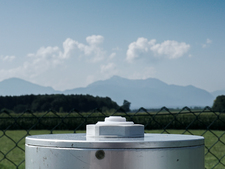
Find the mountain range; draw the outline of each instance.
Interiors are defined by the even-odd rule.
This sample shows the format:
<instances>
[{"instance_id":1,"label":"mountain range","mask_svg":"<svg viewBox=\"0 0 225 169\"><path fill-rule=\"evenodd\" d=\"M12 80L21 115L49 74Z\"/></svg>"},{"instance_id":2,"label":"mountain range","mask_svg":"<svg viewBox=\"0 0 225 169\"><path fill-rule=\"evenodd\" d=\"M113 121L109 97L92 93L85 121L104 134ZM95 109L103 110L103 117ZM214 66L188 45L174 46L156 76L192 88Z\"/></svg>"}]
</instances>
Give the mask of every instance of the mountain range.
<instances>
[{"instance_id":1,"label":"mountain range","mask_svg":"<svg viewBox=\"0 0 225 169\"><path fill-rule=\"evenodd\" d=\"M169 85L155 78L150 78L143 80L132 80L124 78L118 76L114 76L109 79L95 82L87 86L88 87L69 89L71 90L59 91L55 90L51 87L46 87L35 84L18 78L12 78L4 80L0 82L0 95L4 96L9 95L13 96L17 95L38 94L89 94L95 96L105 97L107 96L120 105L122 105L124 100L131 102L131 108L138 108L142 107L149 108L158 108L163 106L170 107L182 107L187 106L191 107L198 106L202 107L207 106L212 106L213 102L218 95L225 94L225 91L217 91L210 93L208 91L195 87L191 85L187 86Z\"/></svg>"}]
</instances>

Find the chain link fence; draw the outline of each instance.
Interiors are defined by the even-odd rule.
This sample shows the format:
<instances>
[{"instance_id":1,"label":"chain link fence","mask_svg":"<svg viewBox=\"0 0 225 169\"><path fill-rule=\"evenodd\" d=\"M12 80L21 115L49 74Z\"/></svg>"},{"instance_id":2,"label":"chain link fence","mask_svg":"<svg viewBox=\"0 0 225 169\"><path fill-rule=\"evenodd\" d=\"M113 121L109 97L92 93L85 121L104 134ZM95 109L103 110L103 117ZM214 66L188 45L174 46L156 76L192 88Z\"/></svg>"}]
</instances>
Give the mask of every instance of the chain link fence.
<instances>
[{"instance_id":1,"label":"chain link fence","mask_svg":"<svg viewBox=\"0 0 225 169\"><path fill-rule=\"evenodd\" d=\"M113 110L103 111L99 109L96 109L90 112L80 112L74 109L67 113L61 113L51 110L44 112L35 113L28 110L18 114L5 110L0 111L0 169L21 169L25 168L25 137L29 135L42 134L67 133L72 133L85 132L85 128L86 124L94 124L98 121L104 121L104 118L111 115L118 115L126 117L127 121L134 121L134 123L144 124L146 133L160 133L181 134L200 135L205 137L205 168L210 169L212 168L219 169L225 168L225 112L215 112L209 107L199 110L193 110L187 107L180 110L170 109L164 107L158 110L146 110L145 108L141 108L138 110L130 112L125 112L122 108L118 110Z\"/></svg>"}]
</instances>

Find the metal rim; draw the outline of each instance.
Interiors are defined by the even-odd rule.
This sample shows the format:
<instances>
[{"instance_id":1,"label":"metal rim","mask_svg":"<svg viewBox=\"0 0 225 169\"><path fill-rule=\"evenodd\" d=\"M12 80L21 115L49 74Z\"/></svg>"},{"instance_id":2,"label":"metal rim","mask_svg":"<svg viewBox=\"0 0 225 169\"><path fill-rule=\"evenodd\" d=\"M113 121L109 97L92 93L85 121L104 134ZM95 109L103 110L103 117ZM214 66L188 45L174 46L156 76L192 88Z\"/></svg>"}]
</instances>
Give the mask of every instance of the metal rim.
<instances>
[{"instance_id":1,"label":"metal rim","mask_svg":"<svg viewBox=\"0 0 225 169\"><path fill-rule=\"evenodd\" d=\"M195 146L204 145L204 137L200 136L187 135L171 134L145 134L145 138L100 138L88 137L84 134L49 134L47 135L38 135L30 136L26 137L26 146L30 146L56 147L61 148L108 148L112 149L125 148L145 149L150 148L164 148L185 147L190 147Z\"/></svg>"}]
</instances>

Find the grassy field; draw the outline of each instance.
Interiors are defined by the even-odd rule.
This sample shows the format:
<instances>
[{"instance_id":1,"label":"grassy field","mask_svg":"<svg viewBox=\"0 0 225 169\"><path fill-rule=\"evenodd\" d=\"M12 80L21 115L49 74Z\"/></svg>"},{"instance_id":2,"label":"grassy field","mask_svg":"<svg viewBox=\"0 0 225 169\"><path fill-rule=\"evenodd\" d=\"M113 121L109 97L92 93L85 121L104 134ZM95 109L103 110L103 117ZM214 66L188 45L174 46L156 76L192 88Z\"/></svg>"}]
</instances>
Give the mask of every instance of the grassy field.
<instances>
[{"instance_id":1,"label":"grassy field","mask_svg":"<svg viewBox=\"0 0 225 169\"><path fill-rule=\"evenodd\" d=\"M16 169L16 166L19 165L18 169L24 169L25 165L24 161L25 155L24 151L25 138L28 134L27 131L23 130L9 130L4 133L0 130L0 169ZM189 130L189 132L185 132L184 130L165 130L167 131L159 130L147 130L146 133L168 133L166 132L173 134L186 134L203 135L205 138L205 147L206 145L205 152L205 167L208 169L212 168L221 169L225 168L222 164L219 163L219 161L224 164L225 164L225 133L224 131L217 131L213 130L209 131L201 130ZM28 132L31 135L44 134L48 134L51 132L47 130L32 130ZM55 131L57 130L53 131L54 134L59 133L71 133L74 131ZM85 132L83 131L77 131L80 132Z\"/></svg>"},{"instance_id":2,"label":"grassy field","mask_svg":"<svg viewBox=\"0 0 225 169\"><path fill-rule=\"evenodd\" d=\"M188 132L184 130L165 130L167 131L159 130L155 130L149 131L148 129L147 134L148 132L153 133L167 133L167 132L171 134L185 134L189 135L192 134L196 135L200 135L204 136L205 140L205 168L208 169L214 168L217 169L223 169L225 168L224 164L225 166L225 131L218 131L212 130L208 131L202 130L189 130L189 132ZM220 164L223 163L224 165ZM218 162L220 161L221 163Z\"/></svg>"}]
</instances>

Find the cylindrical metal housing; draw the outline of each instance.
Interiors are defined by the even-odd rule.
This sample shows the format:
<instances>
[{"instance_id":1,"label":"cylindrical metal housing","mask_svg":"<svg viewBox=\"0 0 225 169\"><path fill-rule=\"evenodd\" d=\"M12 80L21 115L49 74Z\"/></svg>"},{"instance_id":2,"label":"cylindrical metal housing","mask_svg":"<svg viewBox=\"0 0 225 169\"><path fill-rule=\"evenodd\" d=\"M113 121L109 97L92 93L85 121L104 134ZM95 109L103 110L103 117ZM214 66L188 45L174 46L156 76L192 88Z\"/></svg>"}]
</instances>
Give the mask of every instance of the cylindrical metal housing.
<instances>
[{"instance_id":1,"label":"cylindrical metal housing","mask_svg":"<svg viewBox=\"0 0 225 169\"><path fill-rule=\"evenodd\" d=\"M98 132L98 137L88 137L84 134L62 134L40 135L26 137L25 156L26 169L152 169L150 168L159 169L204 169L204 138L200 136L168 134L144 134L144 136L132 137L122 137L121 135L118 137L114 136L122 131L113 131L114 135L110 137L105 137L105 132L104 132L104 137L99 137L100 129L98 128L94 128L95 132L91 129L94 133ZM132 136L132 134L125 129L125 135ZM139 131L139 125L136 130L138 131ZM89 131L91 136L93 133ZM134 134L137 135L135 130Z\"/></svg>"}]
</instances>

